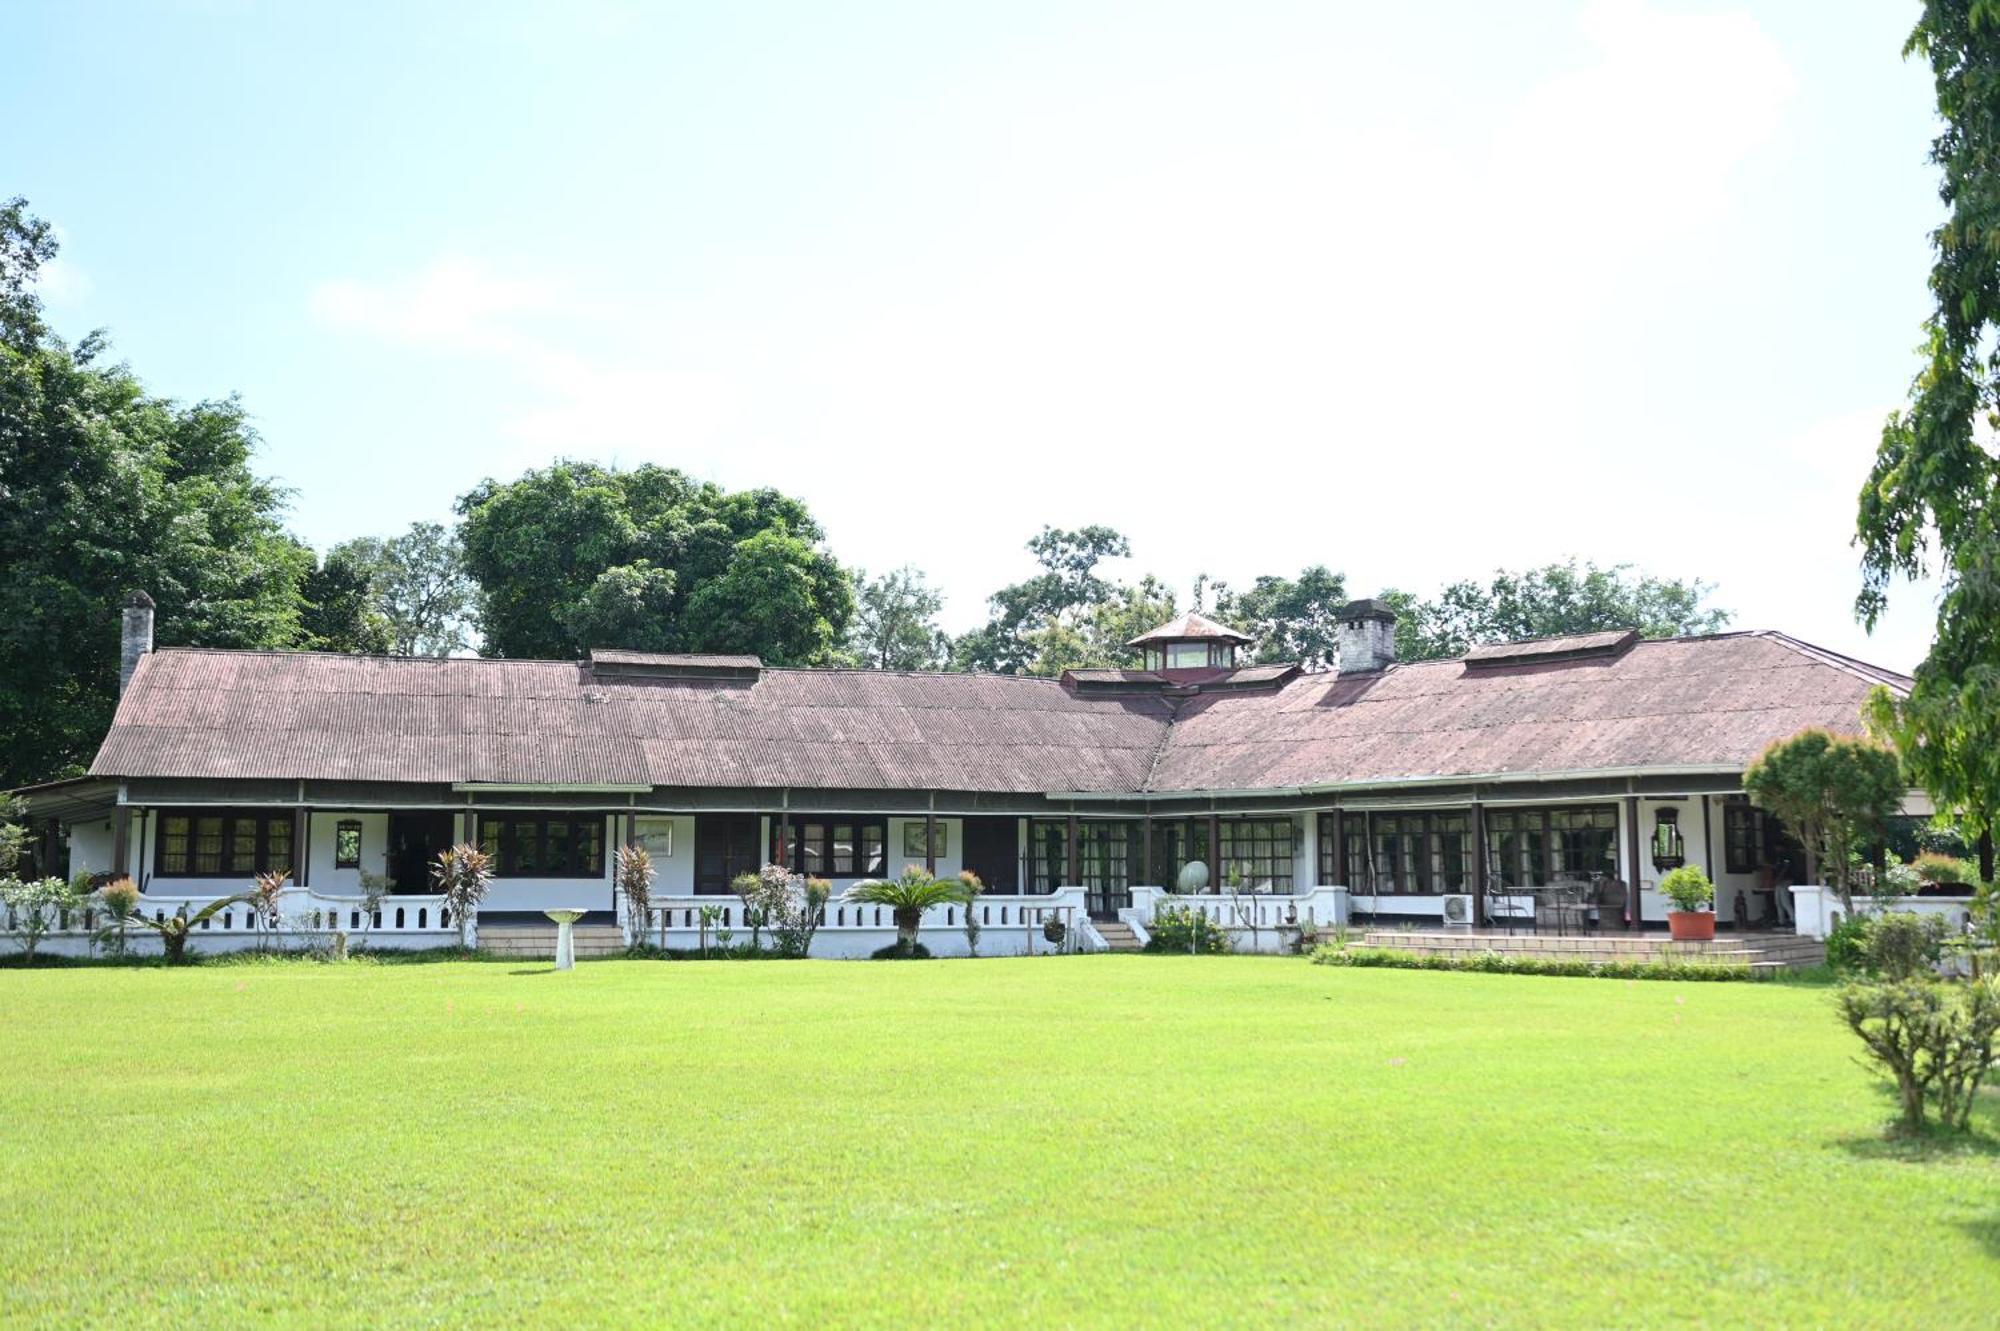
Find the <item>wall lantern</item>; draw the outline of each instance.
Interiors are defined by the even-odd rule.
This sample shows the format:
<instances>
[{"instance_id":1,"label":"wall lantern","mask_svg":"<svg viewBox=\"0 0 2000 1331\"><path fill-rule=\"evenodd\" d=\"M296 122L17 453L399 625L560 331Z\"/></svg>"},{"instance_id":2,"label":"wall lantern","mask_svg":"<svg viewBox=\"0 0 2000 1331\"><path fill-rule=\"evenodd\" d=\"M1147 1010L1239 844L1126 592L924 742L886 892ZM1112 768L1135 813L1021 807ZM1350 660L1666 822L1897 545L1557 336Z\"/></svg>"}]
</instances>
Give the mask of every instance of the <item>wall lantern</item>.
<instances>
[{"instance_id":1,"label":"wall lantern","mask_svg":"<svg viewBox=\"0 0 2000 1331\"><path fill-rule=\"evenodd\" d=\"M337 823L335 833L335 868L358 868L360 864L362 839L362 823L358 820L346 819Z\"/></svg>"},{"instance_id":2,"label":"wall lantern","mask_svg":"<svg viewBox=\"0 0 2000 1331\"><path fill-rule=\"evenodd\" d=\"M1684 841L1677 824L1678 809L1661 808L1656 811L1656 823L1651 840L1651 856L1654 867L1662 870L1680 867L1685 863Z\"/></svg>"}]
</instances>

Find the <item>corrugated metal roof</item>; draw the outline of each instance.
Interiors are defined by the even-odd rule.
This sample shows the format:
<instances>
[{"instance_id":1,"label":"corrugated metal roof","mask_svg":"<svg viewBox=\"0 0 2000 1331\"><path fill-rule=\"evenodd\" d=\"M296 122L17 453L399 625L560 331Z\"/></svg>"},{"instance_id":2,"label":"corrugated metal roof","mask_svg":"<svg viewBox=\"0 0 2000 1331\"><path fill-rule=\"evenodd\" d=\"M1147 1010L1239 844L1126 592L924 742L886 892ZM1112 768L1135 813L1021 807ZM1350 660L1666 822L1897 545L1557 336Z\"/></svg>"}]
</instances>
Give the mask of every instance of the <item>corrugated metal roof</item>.
<instances>
[{"instance_id":1,"label":"corrugated metal roof","mask_svg":"<svg viewBox=\"0 0 2000 1331\"><path fill-rule=\"evenodd\" d=\"M1190 612L1127 642L1127 647L1138 647L1158 643L1216 640L1247 644L1253 640L1241 632L1194 612Z\"/></svg>"},{"instance_id":2,"label":"corrugated metal roof","mask_svg":"<svg viewBox=\"0 0 2000 1331\"><path fill-rule=\"evenodd\" d=\"M1273 788L1502 773L1746 764L1768 743L1811 725L1858 732L1860 704L1877 681L1905 688L1908 680L1770 633L1641 643L1618 656L1475 669L1462 661L1411 663L1366 676L1299 675L1268 689L1178 696L1070 691L1054 680L989 675L766 668L754 681L598 678L579 663L162 649L143 658L91 770L95 776L545 784L623 784L1090 793Z\"/></svg>"},{"instance_id":3,"label":"corrugated metal roof","mask_svg":"<svg viewBox=\"0 0 2000 1331\"><path fill-rule=\"evenodd\" d=\"M1477 646L1468 651L1463 659L1469 663L1481 664L1560 659L1595 654L1611 654L1624 650L1639 641L1639 634L1630 630L1609 631Z\"/></svg>"}]
</instances>

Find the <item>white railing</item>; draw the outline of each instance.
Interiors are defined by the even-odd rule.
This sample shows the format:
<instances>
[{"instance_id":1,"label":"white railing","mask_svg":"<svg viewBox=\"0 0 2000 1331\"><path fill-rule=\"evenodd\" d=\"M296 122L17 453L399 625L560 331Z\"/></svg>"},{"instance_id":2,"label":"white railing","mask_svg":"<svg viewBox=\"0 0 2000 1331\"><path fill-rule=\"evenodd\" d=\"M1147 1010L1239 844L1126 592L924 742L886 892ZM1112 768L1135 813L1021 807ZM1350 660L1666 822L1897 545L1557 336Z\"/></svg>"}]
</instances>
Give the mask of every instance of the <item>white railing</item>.
<instances>
[{"instance_id":1,"label":"white railing","mask_svg":"<svg viewBox=\"0 0 2000 1331\"><path fill-rule=\"evenodd\" d=\"M237 901L190 927L189 939L226 938L245 944L262 941L280 945L343 931L353 945L375 938L395 938L400 946L419 940L432 944L457 933L443 898L435 895L393 895L382 897L371 912L362 896L322 895L307 889L289 888L279 894L277 928L267 928L247 901ZM43 945L53 952L85 951L97 931L112 921L100 906L87 904L82 909L63 912ZM217 901L236 895L232 893L168 894L149 892L140 895L137 915L161 923L184 911L190 919ZM138 946L157 938L155 932L134 921L128 931L128 946ZM6 925L10 932L17 925L12 911L6 911ZM12 939L0 939L0 949L13 946Z\"/></svg>"},{"instance_id":2,"label":"white railing","mask_svg":"<svg viewBox=\"0 0 2000 1331\"><path fill-rule=\"evenodd\" d=\"M1962 932L1966 927L1975 900L1970 896L1911 896L1882 900L1855 893L1853 897L1855 913L1871 916L1888 910L1942 916L1951 932ZM1794 905L1795 932L1806 937L1825 939L1844 916L1845 910L1836 889L1822 885L1803 885L1790 887Z\"/></svg>"},{"instance_id":3,"label":"white railing","mask_svg":"<svg viewBox=\"0 0 2000 1331\"><path fill-rule=\"evenodd\" d=\"M962 953L966 950L965 917L969 908L980 929L979 952L994 955L1076 950L1087 943L1085 890L1067 886L1045 894L1025 896L993 895L978 898L969 906L957 904L929 908L921 918L918 938L934 954ZM718 945L718 934L729 933L731 947L747 941L754 929L744 902L732 895L653 897L647 913L647 942L681 951ZM896 930L892 907L849 901L836 895L823 906L811 953L815 956L838 957L864 955L894 942ZM1050 921L1061 922L1064 942L1052 945L1043 932ZM617 914L620 926L629 928L629 917L622 901ZM766 924L757 926L767 947L771 930Z\"/></svg>"}]
</instances>

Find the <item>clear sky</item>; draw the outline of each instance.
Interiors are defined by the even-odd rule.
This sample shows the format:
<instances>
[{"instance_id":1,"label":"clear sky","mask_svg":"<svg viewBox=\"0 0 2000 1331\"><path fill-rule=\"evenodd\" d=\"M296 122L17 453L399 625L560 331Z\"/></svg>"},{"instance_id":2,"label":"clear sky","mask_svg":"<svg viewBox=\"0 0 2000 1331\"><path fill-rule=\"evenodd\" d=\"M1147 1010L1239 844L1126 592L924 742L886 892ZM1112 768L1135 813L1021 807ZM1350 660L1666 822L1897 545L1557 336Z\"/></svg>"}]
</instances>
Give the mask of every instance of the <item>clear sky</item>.
<instances>
[{"instance_id":1,"label":"clear sky","mask_svg":"<svg viewBox=\"0 0 2000 1331\"><path fill-rule=\"evenodd\" d=\"M513 4L8 3L0 43L0 194L26 193L66 246L46 292L59 330L102 328L155 390L186 399L240 392L266 441L260 465L295 489L293 527L317 545L446 517L460 491L563 455L673 465L732 487L773 484L808 500L843 560L875 570L913 561L948 592L948 627L977 623L987 591L1028 571L1022 542L1043 524L1109 523L1133 537L1133 572L1235 580L1326 562L1361 595L1575 555L1712 581L1743 627L1772 627L1904 669L1928 643L1930 593L1912 588L1871 642L1853 622L1852 506L1880 425L1914 372L1936 200L1927 73L1898 55L1916 5L1881 0L1301 3Z\"/></svg>"}]
</instances>

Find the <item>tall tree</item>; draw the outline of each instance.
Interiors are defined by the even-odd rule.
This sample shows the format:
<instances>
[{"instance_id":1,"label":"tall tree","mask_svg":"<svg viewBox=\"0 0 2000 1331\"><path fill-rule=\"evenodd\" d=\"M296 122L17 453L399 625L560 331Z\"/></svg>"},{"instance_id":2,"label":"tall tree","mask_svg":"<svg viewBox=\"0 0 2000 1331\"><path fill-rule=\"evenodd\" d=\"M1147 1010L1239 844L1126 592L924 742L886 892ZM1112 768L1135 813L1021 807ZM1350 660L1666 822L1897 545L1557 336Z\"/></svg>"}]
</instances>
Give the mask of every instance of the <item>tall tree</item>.
<instances>
[{"instance_id":1,"label":"tall tree","mask_svg":"<svg viewBox=\"0 0 2000 1331\"><path fill-rule=\"evenodd\" d=\"M1319 564L1303 569L1296 580L1272 575L1259 576L1248 590L1237 592L1215 583L1215 617L1251 636L1250 658L1258 663L1298 662L1311 671L1332 669L1337 658L1339 611L1348 599L1343 576Z\"/></svg>"},{"instance_id":2,"label":"tall tree","mask_svg":"<svg viewBox=\"0 0 2000 1331\"><path fill-rule=\"evenodd\" d=\"M311 554L281 528L282 493L249 467L257 439L235 399L184 405L148 395L130 370L99 364L105 341L95 333L72 348L45 329L34 294L35 270L56 252L52 238L18 200L0 211L0 736L0 786L62 775L85 765L108 725L117 697L119 608L132 590L145 590L155 599L157 642L225 647L289 647L300 641L301 587L312 567Z\"/></svg>"},{"instance_id":3,"label":"tall tree","mask_svg":"<svg viewBox=\"0 0 2000 1331\"><path fill-rule=\"evenodd\" d=\"M471 645L469 626L475 587L464 569L463 552L456 533L440 524L418 522L402 535L391 538L358 537L335 546L328 554L328 563L339 557L367 570L371 611L386 625L389 653L404 656L448 656Z\"/></svg>"},{"instance_id":4,"label":"tall tree","mask_svg":"<svg viewBox=\"0 0 2000 1331\"><path fill-rule=\"evenodd\" d=\"M1094 608L1113 598L1116 586L1101 575L1098 568L1105 559L1130 556L1129 541L1110 527L1095 525L1073 530L1046 527L1026 544L1042 571L1024 582L1004 587L989 598L989 623L960 637L953 651L956 668L1014 673L1059 673L1063 662L1075 661L1081 652L1071 646L1071 635L1081 635Z\"/></svg>"},{"instance_id":5,"label":"tall tree","mask_svg":"<svg viewBox=\"0 0 2000 1331\"><path fill-rule=\"evenodd\" d=\"M1880 621L1893 580L1936 573L1941 583L1933 642L1905 701L1880 693L1872 711L1878 727L1896 742L1910 775L1975 832L1989 833L2000 810L2000 501L2000 461L1992 442L1993 421L2000 416L2000 142L2000 7L1991 0L1927 0L1904 50L1929 61L1942 128L1931 144L1947 218L1931 235L1935 254L1929 282L1935 305L1925 324L1923 360L1906 408L1888 419L1857 508L1863 579L1856 612L1871 629Z\"/></svg>"},{"instance_id":6,"label":"tall tree","mask_svg":"<svg viewBox=\"0 0 2000 1331\"><path fill-rule=\"evenodd\" d=\"M298 646L317 651L384 654L392 650L389 623L376 607L373 589L375 570L363 552L348 546L335 546L323 560L313 559L301 587L300 639Z\"/></svg>"},{"instance_id":7,"label":"tall tree","mask_svg":"<svg viewBox=\"0 0 2000 1331\"><path fill-rule=\"evenodd\" d=\"M848 650L857 662L868 669L928 670L941 668L949 658L950 639L935 623L944 599L915 567L908 565L871 580L863 571L856 571L856 613L849 627Z\"/></svg>"},{"instance_id":8,"label":"tall tree","mask_svg":"<svg viewBox=\"0 0 2000 1331\"><path fill-rule=\"evenodd\" d=\"M1573 560L1520 571L1498 570L1486 586L1469 580L1450 584L1433 600L1424 601L1408 593L1390 592L1384 596L1398 611L1397 652L1402 660L1457 657L1475 645L1629 628L1651 638L1713 632L1730 622L1730 612L1706 604L1713 587L1697 580L1669 579L1632 571L1628 564L1604 568Z\"/></svg>"},{"instance_id":9,"label":"tall tree","mask_svg":"<svg viewBox=\"0 0 2000 1331\"><path fill-rule=\"evenodd\" d=\"M486 653L512 657L574 658L593 646L753 652L776 664L814 664L833 658L843 641L854 604L849 576L824 548L822 530L801 502L768 489L732 493L653 464L625 472L585 462L563 461L506 483L487 481L459 499L465 568L478 586L478 618ZM765 604L736 598L774 596Z\"/></svg>"}]
</instances>

